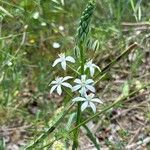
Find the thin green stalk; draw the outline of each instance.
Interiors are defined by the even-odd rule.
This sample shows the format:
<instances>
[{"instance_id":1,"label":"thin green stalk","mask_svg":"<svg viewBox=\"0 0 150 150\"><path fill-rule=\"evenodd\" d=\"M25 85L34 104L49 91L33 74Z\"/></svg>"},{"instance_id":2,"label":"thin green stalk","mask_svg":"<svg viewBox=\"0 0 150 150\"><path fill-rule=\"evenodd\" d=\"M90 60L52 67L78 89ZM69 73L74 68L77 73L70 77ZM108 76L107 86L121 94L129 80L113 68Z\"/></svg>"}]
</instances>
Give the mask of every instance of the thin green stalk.
<instances>
[{"instance_id":1,"label":"thin green stalk","mask_svg":"<svg viewBox=\"0 0 150 150\"><path fill-rule=\"evenodd\" d=\"M87 132L87 135L89 138L93 143L97 149L98 150L100 150L100 145L97 143L96 138L87 126L84 124L83 126Z\"/></svg>"},{"instance_id":2,"label":"thin green stalk","mask_svg":"<svg viewBox=\"0 0 150 150\"><path fill-rule=\"evenodd\" d=\"M53 144L55 142L59 140L57 139L54 140L47 144L41 147L36 149L37 150L41 150L47 147L50 148Z\"/></svg>"},{"instance_id":3,"label":"thin green stalk","mask_svg":"<svg viewBox=\"0 0 150 150\"><path fill-rule=\"evenodd\" d=\"M138 47L138 44L136 43L134 43L131 45L125 50L115 59L112 61L106 66L102 69L100 73L96 75L94 79L95 79L102 75L107 71L115 64L119 61L125 56L128 54L134 49Z\"/></svg>"},{"instance_id":4,"label":"thin green stalk","mask_svg":"<svg viewBox=\"0 0 150 150\"><path fill-rule=\"evenodd\" d=\"M99 79L94 82L94 86L96 84L103 79L104 76L105 78L106 74L107 73L105 73L101 75Z\"/></svg>"},{"instance_id":5,"label":"thin green stalk","mask_svg":"<svg viewBox=\"0 0 150 150\"><path fill-rule=\"evenodd\" d=\"M84 74L84 69L85 57L84 59L85 55L84 57L84 51L82 43L81 42L79 46L80 50L80 54L81 68L81 75Z\"/></svg>"},{"instance_id":6,"label":"thin green stalk","mask_svg":"<svg viewBox=\"0 0 150 150\"><path fill-rule=\"evenodd\" d=\"M84 73L84 65L85 59L83 45L85 41L86 40L89 33L90 25L90 23L92 16L93 13L95 8L95 0L89 0L89 1L85 9L82 14L79 24L79 26L77 30L76 40L77 44L79 47L80 56L81 70L80 75L83 75ZM74 136L72 150L73 150L77 149L78 145L78 141L79 129L76 129L74 132ZM80 125L81 119L81 102L78 102L77 115L76 121L76 125L77 127L79 123Z\"/></svg>"},{"instance_id":7,"label":"thin green stalk","mask_svg":"<svg viewBox=\"0 0 150 150\"><path fill-rule=\"evenodd\" d=\"M74 133L73 143L72 150L76 150L78 146L78 139L79 133L79 129L76 129ZM81 102L78 102L77 113L76 125L79 125L80 124L81 116Z\"/></svg>"},{"instance_id":8,"label":"thin green stalk","mask_svg":"<svg viewBox=\"0 0 150 150\"><path fill-rule=\"evenodd\" d=\"M73 99L72 94L70 91L67 91L69 90L64 87L61 88L65 91L66 95L64 101L64 106L66 106L70 100L71 101Z\"/></svg>"},{"instance_id":9,"label":"thin green stalk","mask_svg":"<svg viewBox=\"0 0 150 150\"><path fill-rule=\"evenodd\" d=\"M84 57L84 51L82 43L82 41L79 45L80 51L80 55L81 69L81 75L85 74L84 73L84 63L85 57L84 59L85 55ZM76 131L75 129L73 143L72 150L76 150L78 146L78 139L79 133L79 129L77 129ZM77 113L76 126L78 126L80 124L81 120L81 102L78 102Z\"/></svg>"},{"instance_id":10,"label":"thin green stalk","mask_svg":"<svg viewBox=\"0 0 150 150\"><path fill-rule=\"evenodd\" d=\"M73 98L71 93L65 88L62 89L66 92L66 94L72 99Z\"/></svg>"},{"instance_id":11,"label":"thin green stalk","mask_svg":"<svg viewBox=\"0 0 150 150\"><path fill-rule=\"evenodd\" d=\"M80 75L80 73L69 65L67 64L68 67L74 72L78 75Z\"/></svg>"},{"instance_id":12,"label":"thin green stalk","mask_svg":"<svg viewBox=\"0 0 150 150\"><path fill-rule=\"evenodd\" d=\"M94 85L98 83L106 74L107 71L115 64L126 55L130 53L133 49L134 49L139 45L136 43L134 43L131 45L125 50L115 59L113 60L101 70L102 71L98 73L100 74L96 75L95 79L98 78L98 79L94 82ZM97 77L101 77L99 78Z\"/></svg>"}]
</instances>

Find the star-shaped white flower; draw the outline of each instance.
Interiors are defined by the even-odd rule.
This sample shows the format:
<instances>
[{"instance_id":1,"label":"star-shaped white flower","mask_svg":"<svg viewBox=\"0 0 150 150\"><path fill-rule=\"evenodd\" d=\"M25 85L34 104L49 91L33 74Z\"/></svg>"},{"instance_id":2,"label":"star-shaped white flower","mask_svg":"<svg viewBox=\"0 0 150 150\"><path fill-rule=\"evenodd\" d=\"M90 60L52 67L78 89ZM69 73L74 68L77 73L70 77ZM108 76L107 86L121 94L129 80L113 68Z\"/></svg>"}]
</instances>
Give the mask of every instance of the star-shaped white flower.
<instances>
[{"instance_id":1,"label":"star-shaped white flower","mask_svg":"<svg viewBox=\"0 0 150 150\"><path fill-rule=\"evenodd\" d=\"M65 70L66 70L66 66L67 62L66 64L67 60L69 62L75 63L75 59L73 57L69 56L66 57L64 53L60 53L62 54L59 54L59 58L57 58L54 62L52 66L53 67L59 63L61 63L62 68Z\"/></svg>"},{"instance_id":2,"label":"star-shaped white flower","mask_svg":"<svg viewBox=\"0 0 150 150\"><path fill-rule=\"evenodd\" d=\"M50 95L56 88L57 93L60 95L62 94L62 90L61 86L67 87L71 89L72 89L72 86L68 83L63 81L65 81L74 77L69 76L65 76L67 77L62 78L64 77L57 77L55 80L50 83L50 85L53 85L50 91Z\"/></svg>"},{"instance_id":3,"label":"star-shaped white flower","mask_svg":"<svg viewBox=\"0 0 150 150\"><path fill-rule=\"evenodd\" d=\"M57 42L55 42L52 44L53 48L57 49L60 48L61 45Z\"/></svg>"},{"instance_id":4,"label":"star-shaped white flower","mask_svg":"<svg viewBox=\"0 0 150 150\"><path fill-rule=\"evenodd\" d=\"M33 15L34 20L35 19L38 19L39 17L39 12L35 12Z\"/></svg>"},{"instance_id":5,"label":"star-shaped white flower","mask_svg":"<svg viewBox=\"0 0 150 150\"><path fill-rule=\"evenodd\" d=\"M88 68L90 72L90 74L93 78L94 72L95 74L95 69L99 69L97 70L101 71L99 67L93 63L91 62L94 60L91 60L87 62L84 67L84 71Z\"/></svg>"},{"instance_id":6,"label":"star-shaped white flower","mask_svg":"<svg viewBox=\"0 0 150 150\"><path fill-rule=\"evenodd\" d=\"M92 93L88 95L86 94L85 93L84 97L77 97L72 100L74 102L82 101L83 103L81 106L81 111L84 111L87 107L91 107L94 113L96 112L96 107L94 103L94 102L98 103L102 103L100 104L104 103L98 98L94 98L94 94Z\"/></svg>"},{"instance_id":7,"label":"star-shaped white flower","mask_svg":"<svg viewBox=\"0 0 150 150\"><path fill-rule=\"evenodd\" d=\"M81 79L75 79L74 82L78 84L76 85L72 88L72 90L73 92L79 90L79 92L82 94L80 95L84 95L88 90L92 92L95 92L95 89L92 84L95 82L91 79L86 79L86 75L81 75Z\"/></svg>"}]
</instances>

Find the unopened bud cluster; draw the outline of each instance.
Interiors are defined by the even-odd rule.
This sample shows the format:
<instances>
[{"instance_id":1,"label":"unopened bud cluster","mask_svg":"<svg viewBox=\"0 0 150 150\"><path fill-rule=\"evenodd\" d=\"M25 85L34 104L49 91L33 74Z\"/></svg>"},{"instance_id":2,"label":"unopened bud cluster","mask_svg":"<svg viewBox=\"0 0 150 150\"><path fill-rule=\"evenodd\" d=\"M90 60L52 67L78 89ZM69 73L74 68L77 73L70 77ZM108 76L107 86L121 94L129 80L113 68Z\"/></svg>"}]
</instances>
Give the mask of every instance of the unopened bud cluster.
<instances>
[{"instance_id":1,"label":"unopened bud cluster","mask_svg":"<svg viewBox=\"0 0 150 150\"><path fill-rule=\"evenodd\" d=\"M85 41L86 38L89 32L89 26L91 19L91 17L94 11L95 7L95 1L92 0L91 2L90 0L82 14L80 21L79 26L77 30L77 34L76 38L77 42L81 42Z\"/></svg>"}]
</instances>

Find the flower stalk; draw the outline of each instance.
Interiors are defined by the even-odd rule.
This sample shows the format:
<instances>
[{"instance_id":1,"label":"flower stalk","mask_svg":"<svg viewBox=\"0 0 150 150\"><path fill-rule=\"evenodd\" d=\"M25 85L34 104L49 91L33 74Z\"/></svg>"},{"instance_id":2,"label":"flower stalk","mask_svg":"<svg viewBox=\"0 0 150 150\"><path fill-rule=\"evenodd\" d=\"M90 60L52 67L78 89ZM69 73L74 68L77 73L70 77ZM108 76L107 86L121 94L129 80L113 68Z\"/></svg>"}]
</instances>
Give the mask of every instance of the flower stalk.
<instances>
[{"instance_id":1,"label":"flower stalk","mask_svg":"<svg viewBox=\"0 0 150 150\"><path fill-rule=\"evenodd\" d=\"M76 39L77 37L77 43L79 48L80 62L80 68L81 66L80 74L81 76L84 75L85 58L85 57L84 53L85 54L83 45L87 38L89 31L89 29L91 17L94 11L95 5L95 1L91 0L90 0L82 14L78 29L77 30L77 34ZM80 100L78 103L77 109L76 126L78 126L80 124L81 120L81 106L82 102ZM74 133L74 137L73 142L72 150L76 150L78 146L78 140L79 132L79 128L77 128ZM82 94L81 95L82 97Z\"/></svg>"},{"instance_id":2,"label":"flower stalk","mask_svg":"<svg viewBox=\"0 0 150 150\"><path fill-rule=\"evenodd\" d=\"M80 61L81 65L80 63L81 68L80 73L82 76L84 73L84 63L85 65L84 61L85 63L84 59L85 60L84 56L85 58L84 51L83 47L82 42L79 44L80 52ZM78 146L78 140L79 132L79 128L77 128L74 133L74 137L73 142L72 150L76 150ZM78 103L77 110L76 125L77 126L80 124L81 120L81 106L82 102L80 100Z\"/></svg>"}]
</instances>

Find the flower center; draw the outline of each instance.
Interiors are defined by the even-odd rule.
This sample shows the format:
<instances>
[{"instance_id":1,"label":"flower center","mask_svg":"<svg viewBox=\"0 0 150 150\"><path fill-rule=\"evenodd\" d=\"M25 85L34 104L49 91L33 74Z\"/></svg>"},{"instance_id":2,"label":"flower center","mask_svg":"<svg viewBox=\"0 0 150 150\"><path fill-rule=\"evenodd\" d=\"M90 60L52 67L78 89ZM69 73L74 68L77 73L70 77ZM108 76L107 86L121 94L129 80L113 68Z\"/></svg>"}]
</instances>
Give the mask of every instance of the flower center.
<instances>
[{"instance_id":1,"label":"flower center","mask_svg":"<svg viewBox=\"0 0 150 150\"><path fill-rule=\"evenodd\" d=\"M62 83L62 81L60 81L59 80L58 85L61 85Z\"/></svg>"},{"instance_id":2,"label":"flower center","mask_svg":"<svg viewBox=\"0 0 150 150\"><path fill-rule=\"evenodd\" d=\"M57 85L61 85L62 83L62 78L59 78L57 81Z\"/></svg>"},{"instance_id":3,"label":"flower center","mask_svg":"<svg viewBox=\"0 0 150 150\"><path fill-rule=\"evenodd\" d=\"M61 61L65 61L65 59L66 59L64 54L59 54L59 56L61 60Z\"/></svg>"},{"instance_id":4,"label":"flower center","mask_svg":"<svg viewBox=\"0 0 150 150\"><path fill-rule=\"evenodd\" d=\"M85 81L84 83L83 81L81 84L82 87L85 87L86 85Z\"/></svg>"}]
</instances>

